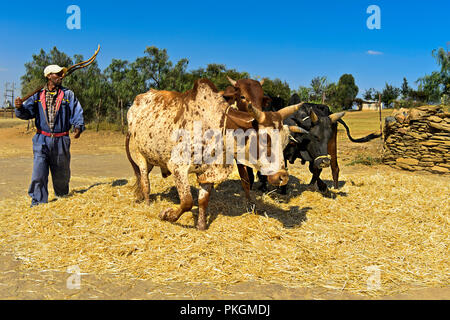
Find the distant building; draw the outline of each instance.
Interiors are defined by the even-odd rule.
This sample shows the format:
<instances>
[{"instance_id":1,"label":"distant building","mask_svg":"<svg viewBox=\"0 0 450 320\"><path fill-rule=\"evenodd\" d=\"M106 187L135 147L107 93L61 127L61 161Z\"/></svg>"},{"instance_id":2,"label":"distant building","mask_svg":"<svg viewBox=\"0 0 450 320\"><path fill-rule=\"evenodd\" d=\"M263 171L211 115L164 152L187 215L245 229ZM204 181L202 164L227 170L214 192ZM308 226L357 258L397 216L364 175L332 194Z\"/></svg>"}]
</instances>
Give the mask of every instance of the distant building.
<instances>
[{"instance_id":1,"label":"distant building","mask_svg":"<svg viewBox=\"0 0 450 320\"><path fill-rule=\"evenodd\" d=\"M362 111L369 110L379 110L379 105L378 101L365 101L362 105ZM381 109L385 109L385 107L383 102L381 102Z\"/></svg>"},{"instance_id":2,"label":"distant building","mask_svg":"<svg viewBox=\"0 0 450 320\"><path fill-rule=\"evenodd\" d=\"M352 109L361 111L374 110L374 111L379 110L379 108L378 101L358 101L353 104ZM385 103L381 103L381 108L384 109L387 107L383 104Z\"/></svg>"}]
</instances>

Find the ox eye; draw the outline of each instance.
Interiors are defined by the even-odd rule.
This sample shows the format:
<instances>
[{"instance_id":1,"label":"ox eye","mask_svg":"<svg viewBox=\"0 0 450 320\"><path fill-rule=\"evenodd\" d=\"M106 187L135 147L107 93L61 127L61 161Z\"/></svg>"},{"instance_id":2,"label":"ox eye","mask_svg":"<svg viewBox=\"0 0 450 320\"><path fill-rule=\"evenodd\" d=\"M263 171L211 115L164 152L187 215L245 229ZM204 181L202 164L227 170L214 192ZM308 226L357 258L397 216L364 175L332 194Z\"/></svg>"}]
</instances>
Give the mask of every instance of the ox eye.
<instances>
[{"instance_id":1,"label":"ox eye","mask_svg":"<svg viewBox=\"0 0 450 320\"><path fill-rule=\"evenodd\" d=\"M243 96L239 97L243 100L245 100L245 96Z\"/></svg>"}]
</instances>

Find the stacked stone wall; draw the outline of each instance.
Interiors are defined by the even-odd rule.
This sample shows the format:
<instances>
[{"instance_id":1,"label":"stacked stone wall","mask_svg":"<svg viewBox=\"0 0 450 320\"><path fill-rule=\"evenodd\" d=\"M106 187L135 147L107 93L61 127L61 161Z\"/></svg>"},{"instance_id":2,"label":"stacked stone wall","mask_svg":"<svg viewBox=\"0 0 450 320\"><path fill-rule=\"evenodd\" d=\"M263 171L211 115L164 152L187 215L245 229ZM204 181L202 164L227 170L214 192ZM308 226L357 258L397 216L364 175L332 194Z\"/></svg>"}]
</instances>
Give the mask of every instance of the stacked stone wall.
<instances>
[{"instance_id":1,"label":"stacked stone wall","mask_svg":"<svg viewBox=\"0 0 450 320\"><path fill-rule=\"evenodd\" d=\"M394 111L392 116L386 118L384 130L384 140L383 163L401 169L413 171L427 171L442 174L450 174L450 113L445 111L439 106L424 106L413 109L402 109Z\"/></svg>"}]
</instances>

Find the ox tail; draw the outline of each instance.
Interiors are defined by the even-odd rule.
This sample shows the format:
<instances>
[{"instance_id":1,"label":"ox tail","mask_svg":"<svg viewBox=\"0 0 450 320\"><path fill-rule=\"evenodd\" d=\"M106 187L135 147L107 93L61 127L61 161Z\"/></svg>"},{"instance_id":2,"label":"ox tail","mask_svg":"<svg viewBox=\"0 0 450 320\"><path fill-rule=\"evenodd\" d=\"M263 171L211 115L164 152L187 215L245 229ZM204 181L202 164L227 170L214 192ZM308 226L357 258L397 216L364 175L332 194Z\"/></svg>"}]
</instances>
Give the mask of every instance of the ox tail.
<instances>
[{"instance_id":1,"label":"ox tail","mask_svg":"<svg viewBox=\"0 0 450 320\"><path fill-rule=\"evenodd\" d=\"M135 174L136 178L135 184L132 187L138 199L141 200L143 197L142 189L140 181L141 180L141 176L140 169L136 162L132 159L129 146L130 142L131 133L129 132L128 131L126 138L125 144L127 157L132 166L133 170Z\"/></svg>"},{"instance_id":2,"label":"ox tail","mask_svg":"<svg viewBox=\"0 0 450 320\"><path fill-rule=\"evenodd\" d=\"M373 133L367 136L357 139L355 139L351 136L349 128L345 122L341 119L339 119L338 122L342 124L346 130L348 138L353 142L356 143L362 143L367 142L374 139L381 137L381 134L377 134Z\"/></svg>"}]
</instances>

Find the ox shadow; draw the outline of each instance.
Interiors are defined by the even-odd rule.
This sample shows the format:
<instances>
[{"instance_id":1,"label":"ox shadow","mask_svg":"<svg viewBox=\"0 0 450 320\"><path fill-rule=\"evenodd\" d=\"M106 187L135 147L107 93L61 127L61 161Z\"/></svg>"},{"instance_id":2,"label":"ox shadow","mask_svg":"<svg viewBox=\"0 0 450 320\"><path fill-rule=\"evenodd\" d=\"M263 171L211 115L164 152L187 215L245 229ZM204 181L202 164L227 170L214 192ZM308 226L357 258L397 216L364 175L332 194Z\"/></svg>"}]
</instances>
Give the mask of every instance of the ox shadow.
<instances>
[{"instance_id":1,"label":"ox shadow","mask_svg":"<svg viewBox=\"0 0 450 320\"><path fill-rule=\"evenodd\" d=\"M71 190L67 195L61 197L57 197L53 199L50 201L48 202L54 202L61 198L67 198L72 197L78 194L83 194L95 187L101 185L106 185L109 183L102 182L98 182L100 183L95 183L87 187L80 189Z\"/></svg>"},{"instance_id":2,"label":"ox shadow","mask_svg":"<svg viewBox=\"0 0 450 320\"><path fill-rule=\"evenodd\" d=\"M264 192L260 191L259 188L262 184L260 182L256 182L251 190L257 194L265 194L274 200L288 202L290 198L295 197L301 196L305 191L312 191L320 193L324 198L328 198L335 199L339 196L348 196L347 192L342 192L334 189L331 191L332 186L333 188L333 181L329 180L324 180L324 184L325 182L328 188L324 191L320 191L316 183L313 185L303 183L296 177L290 174L289 181L287 185L287 194L281 194L281 188L276 187L274 186L268 185L268 191ZM339 188L343 187L347 183L344 181L339 181Z\"/></svg>"},{"instance_id":3,"label":"ox shadow","mask_svg":"<svg viewBox=\"0 0 450 320\"><path fill-rule=\"evenodd\" d=\"M301 208L297 206L292 206L288 209L284 209L280 207L252 197L252 201L250 204L245 197L240 180L226 180L215 187L211 194L209 203L207 227L209 227L220 214L226 216L239 216L253 211L258 215L265 216L279 220L285 228L294 228L300 226L303 222L307 220L306 214L312 207L307 207ZM166 200L179 206L180 202L177 189L173 186L162 192L150 195L150 201ZM198 212L198 196L199 192L197 188L191 186L191 192L194 202L194 206L191 211L193 215L195 224L197 224ZM176 222L175 224L185 228L195 228L192 226L187 226ZM212 210L213 207L219 210Z\"/></svg>"},{"instance_id":4,"label":"ox shadow","mask_svg":"<svg viewBox=\"0 0 450 320\"><path fill-rule=\"evenodd\" d=\"M128 184L128 180L126 179L118 179L114 181L113 181L111 185L113 186L111 187L115 187L124 186Z\"/></svg>"},{"instance_id":5,"label":"ox shadow","mask_svg":"<svg viewBox=\"0 0 450 320\"><path fill-rule=\"evenodd\" d=\"M328 186L326 193L328 194L321 193L326 197L335 199L338 196L342 197L346 197L349 195L345 192L341 191L338 190L341 189L346 183L346 181L338 181L338 188L337 190L333 188L334 184L335 183L331 180L323 180L323 182L327 184L327 188ZM330 191L332 187L334 191L332 192L330 192Z\"/></svg>"},{"instance_id":6,"label":"ox shadow","mask_svg":"<svg viewBox=\"0 0 450 320\"><path fill-rule=\"evenodd\" d=\"M78 194L83 194L93 188L97 186L103 185L107 185L111 184L112 187L116 187L123 186L127 184L128 184L128 180L124 179L117 179L119 180L114 180L112 183L108 182L101 182L95 183L91 185L88 187L82 189L74 190L68 196Z\"/></svg>"},{"instance_id":7,"label":"ox shadow","mask_svg":"<svg viewBox=\"0 0 450 320\"><path fill-rule=\"evenodd\" d=\"M68 195L60 197L57 197L49 201L50 203L53 202L58 201L58 199L63 198L61 199L72 197L78 194L83 194L90 190L91 189L97 186L103 185L107 185L111 184L112 187L116 187L123 186L127 184L128 184L128 180L124 179L119 179L117 180L116 180L111 183L105 182L101 182L95 183L87 187L85 187L81 189L77 189L70 191Z\"/></svg>"},{"instance_id":8,"label":"ox shadow","mask_svg":"<svg viewBox=\"0 0 450 320\"><path fill-rule=\"evenodd\" d=\"M73 191L73 195L78 194L83 194L90 190L91 189L97 186L103 185L107 185L109 183L95 183L93 184L88 187L82 189L76 190Z\"/></svg>"},{"instance_id":9,"label":"ox shadow","mask_svg":"<svg viewBox=\"0 0 450 320\"><path fill-rule=\"evenodd\" d=\"M251 192L251 202L249 203L245 197L240 180L227 180L218 185L215 189L214 198L211 198L212 200L221 201L227 204L233 204L224 208L222 214L228 216L238 216L248 212L253 212L258 215L265 216L276 219L282 223L284 228L293 228L301 226L301 224L307 220L307 212L313 208L307 207L301 208L297 206L291 206L287 209L281 207L274 204L263 201L263 197L254 197L259 194L253 190ZM209 218L209 225L217 218L218 214L210 211Z\"/></svg>"}]
</instances>

